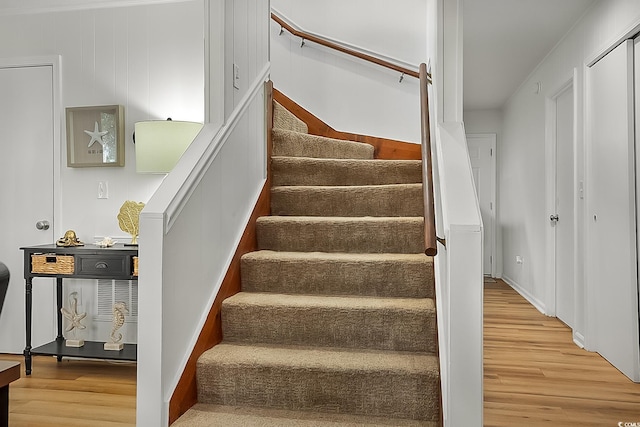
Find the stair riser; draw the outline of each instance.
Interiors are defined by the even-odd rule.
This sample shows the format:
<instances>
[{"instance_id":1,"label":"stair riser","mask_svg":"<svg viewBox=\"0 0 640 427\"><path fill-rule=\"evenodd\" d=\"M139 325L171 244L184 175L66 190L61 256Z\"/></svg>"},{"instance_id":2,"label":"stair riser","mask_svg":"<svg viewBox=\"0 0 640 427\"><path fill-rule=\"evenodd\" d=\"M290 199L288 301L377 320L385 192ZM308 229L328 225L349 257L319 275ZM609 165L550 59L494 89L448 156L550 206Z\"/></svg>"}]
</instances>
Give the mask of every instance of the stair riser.
<instances>
[{"instance_id":1,"label":"stair riser","mask_svg":"<svg viewBox=\"0 0 640 427\"><path fill-rule=\"evenodd\" d=\"M434 298L433 262L425 256L424 262L381 261L371 262L341 262L322 260L299 260L284 262L278 258L257 260L247 257L242 259L241 269L242 289L249 292L268 292L289 294L381 296L379 297Z\"/></svg>"},{"instance_id":2,"label":"stair riser","mask_svg":"<svg viewBox=\"0 0 640 427\"><path fill-rule=\"evenodd\" d=\"M425 374L420 375L382 371L362 371L343 370L338 367L334 370L320 369L296 369L286 366L230 364L198 364L198 402L236 406L267 407L278 409L339 413L436 421L438 416L437 399L433 399L439 392L438 379ZM202 386L201 376L207 376L206 386Z\"/></svg>"},{"instance_id":3,"label":"stair riser","mask_svg":"<svg viewBox=\"0 0 640 427\"><path fill-rule=\"evenodd\" d=\"M426 308L424 310L364 309L351 310L328 307L277 307L236 304L225 302L222 309L223 338L228 342L261 343L279 345L297 345L327 347L354 348L400 351L420 351L434 353L436 349L435 342L435 312Z\"/></svg>"},{"instance_id":4,"label":"stair riser","mask_svg":"<svg viewBox=\"0 0 640 427\"><path fill-rule=\"evenodd\" d=\"M424 234L422 221L403 222L399 221L339 222L290 222L262 221L258 219L257 226L258 248L267 250L301 252L334 252L357 253L420 253L424 251Z\"/></svg>"},{"instance_id":5,"label":"stair riser","mask_svg":"<svg viewBox=\"0 0 640 427\"><path fill-rule=\"evenodd\" d=\"M391 166L380 162L369 164L365 162L354 163L348 162L314 162L306 160L294 161L284 158L272 158L273 186L290 186L299 185L303 186L320 185L342 186L347 185L378 185L422 183L422 170L419 162L408 162L404 164L395 163Z\"/></svg>"},{"instance_id":6,"label":"stair riser","mask_svg":"<svg viewBox=\"0 0 640 427\"><path fill-rule=\"evenodd\" d=\"M424 210L422 184L410 186L391 186L391 188L374 186L370 188L365 186L355 187L330 187L326 189L315 187L279 187L272 189L271 206L273 215L324 216L340 216L347 217L370 216L386 217L403 216L423 216Z\"/></svg>"}]
</instances>

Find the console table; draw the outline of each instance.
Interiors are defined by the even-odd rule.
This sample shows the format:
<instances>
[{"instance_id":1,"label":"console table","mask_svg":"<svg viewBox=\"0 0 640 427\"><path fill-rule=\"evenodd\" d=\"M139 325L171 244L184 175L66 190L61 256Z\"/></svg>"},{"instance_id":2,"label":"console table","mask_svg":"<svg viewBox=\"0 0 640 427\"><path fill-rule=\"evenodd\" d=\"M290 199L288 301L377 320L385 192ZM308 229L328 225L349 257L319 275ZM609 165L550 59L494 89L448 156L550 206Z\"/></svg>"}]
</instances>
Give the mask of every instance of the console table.
<instances>
[{"instance_id":1,"label":"console table","mask_svg":"<svg viewBox=\"0 0 640 427\"><path fill-rule=\"evenodd\" d=\"M46 355L57 356L59 362L63 356L128 361L135 361L137 357L137 345L126 343L121 351L104 351L103 342L85 341L84 347L66 347L63 332L61 308L63 299L63 278L92 279L137 280L137 263L138 251L136 246L127 246L117 244L106 249L92 245L72 247L59 247L55 245L45 245L25 247L21 248L24 254L25 300L26 320L25 375L31 375L32 355ZM32 285L34 277L47 277L56 279L57 318L57 336L54 341L35 348L31 348L32 318Z\"/></svg>"}]
</instances>

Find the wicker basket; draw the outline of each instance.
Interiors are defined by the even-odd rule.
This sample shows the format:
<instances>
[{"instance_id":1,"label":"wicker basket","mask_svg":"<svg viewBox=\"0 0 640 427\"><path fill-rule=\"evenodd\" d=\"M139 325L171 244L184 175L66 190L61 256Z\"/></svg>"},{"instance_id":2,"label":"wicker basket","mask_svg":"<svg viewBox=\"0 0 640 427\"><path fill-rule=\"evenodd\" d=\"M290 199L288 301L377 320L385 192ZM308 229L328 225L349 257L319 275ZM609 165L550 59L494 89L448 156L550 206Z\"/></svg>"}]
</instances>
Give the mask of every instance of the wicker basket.
<instances>
[{"instance_id":1,"label":"wicker basket","mask_svg":"<svg viewBox=\"0 0 640 427\"><path fill-rule=\"evenodd\" d=\"M138 256L134 256L133 259L133 276L138 276Z\"/></svg>"},{"instance_id":2,"label":"wicker basket","mask_svg":"<svg viewBox=\"0 0 640 427\"><path fill-rule=\"evenodd\" d=\"M65 274L72 275L74 272L74 256L50 254L34 254L31 258L32 273L51 274Z\"/></svg>"}]
</instances>

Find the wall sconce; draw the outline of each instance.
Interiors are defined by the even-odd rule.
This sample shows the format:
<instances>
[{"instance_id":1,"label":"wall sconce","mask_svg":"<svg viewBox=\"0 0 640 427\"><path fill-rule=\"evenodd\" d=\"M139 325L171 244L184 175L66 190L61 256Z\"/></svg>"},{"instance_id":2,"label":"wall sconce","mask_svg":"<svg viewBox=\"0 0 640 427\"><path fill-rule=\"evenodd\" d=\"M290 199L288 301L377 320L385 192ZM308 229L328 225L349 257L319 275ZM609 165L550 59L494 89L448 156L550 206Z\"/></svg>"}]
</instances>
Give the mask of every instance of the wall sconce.
<instances>
[{"instance_id":1,"label":"wall sconce","mask_svg":"<svg viewBox=\"0 0 640 427\"><path fill-rule=\"evenodd\" d=\"M176 164L184 152L204 126L200 123L181 121L174 121L169 118L165 121L160 120L144 121L135 123L134 139L136 155L136 172L141 173L169 173Z\"/></svg>"}]
</instances>

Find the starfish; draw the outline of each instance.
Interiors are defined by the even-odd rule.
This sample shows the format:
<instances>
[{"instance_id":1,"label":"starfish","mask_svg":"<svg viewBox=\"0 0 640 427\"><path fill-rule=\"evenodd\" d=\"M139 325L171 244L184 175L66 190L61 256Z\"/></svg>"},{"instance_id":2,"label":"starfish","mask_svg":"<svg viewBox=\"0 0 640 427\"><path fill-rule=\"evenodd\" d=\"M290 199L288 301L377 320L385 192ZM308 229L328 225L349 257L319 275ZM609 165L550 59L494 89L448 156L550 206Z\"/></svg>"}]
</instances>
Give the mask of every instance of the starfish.
<instances>
[{"instance_id":1,"label":"starfish","mask_svg":"<svg viewBox=\"0 0 640 427\"><path fill-rule=\"evenodd\" d=\"M87 327L80 322L85 318L87 313L78 314L77 309L78 302L76 296L78 292L72 292L69 296L70 309L62 308L61 311L64 317L70 322L68 327L64 331L68 332L76 328L79 329L84 329Z\"/></svg>"},{"instance_id":2,"label":"starfish","mask_svg":"<svg viewBox=\"0 0 640 427\"><path fill-rule=\"evenodd\" d=\"M104 145L104 142L102 141L102 137L109 133L107 132L109 131L104 131L100 132L98 123L96 120L94 128L94 131L92 131L84 130L85 133L91 137L91 139L87 147L91 147L95 142L101 143L99 144Z\"/></svg>"}]
</instances>

